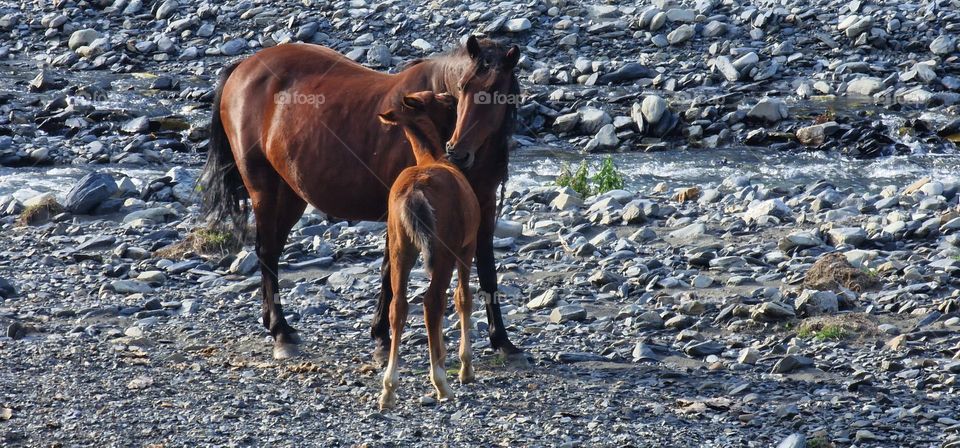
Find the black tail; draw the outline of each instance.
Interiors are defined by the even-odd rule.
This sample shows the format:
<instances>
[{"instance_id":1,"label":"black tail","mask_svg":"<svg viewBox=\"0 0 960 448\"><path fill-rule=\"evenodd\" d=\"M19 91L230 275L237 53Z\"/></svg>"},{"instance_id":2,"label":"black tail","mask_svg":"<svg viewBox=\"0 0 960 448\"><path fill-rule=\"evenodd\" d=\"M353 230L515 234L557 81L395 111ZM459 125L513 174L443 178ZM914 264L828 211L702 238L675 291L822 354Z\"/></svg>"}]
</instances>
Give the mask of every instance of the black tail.
<instances>
[{"instance_id":1,"label":"black tail","mask_svg":"<svg viewBox=\"0 0 960 448\"><path fill-rule=\"evenodd\" d=\"M435 221L434 210L423 193L418 190L414 190L406 197L404 206L401 213L401 222L408 236L419 249L423 256L423 264L428 273L433 271L433 238L435 234Z\"/></svg>"},{"instance_id":2,"label":"black tail","mask_svg":"<svg viewBox=\"0 0 960 448\"><path fill-rule=\"evenodd\" d=\"M248 210L244 202L249 197L238 169L220 117L220 110L223 88L227 80L241 61L235 61L223 67L220 73L212 105L212 116L209 131L209 146L206 164L199 180L199 184L202 201L202 212L208 224L215 227L231 227L238 231L237 235L243 235L246 227Z\"/></svg>"}]
</instances>

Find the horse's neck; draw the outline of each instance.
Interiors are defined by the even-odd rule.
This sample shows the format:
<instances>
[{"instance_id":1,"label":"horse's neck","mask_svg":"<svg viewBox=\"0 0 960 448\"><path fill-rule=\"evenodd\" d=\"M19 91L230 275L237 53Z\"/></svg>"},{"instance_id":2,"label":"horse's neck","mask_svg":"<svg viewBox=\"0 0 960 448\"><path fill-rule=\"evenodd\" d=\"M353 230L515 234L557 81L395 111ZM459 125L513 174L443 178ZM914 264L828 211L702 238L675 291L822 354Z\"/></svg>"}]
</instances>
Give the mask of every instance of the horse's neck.
<instances>
[{"instance_id":1,"label":"horse's neck","mask_svg":"<svg viewBox=\"0 0 960 448\"><path fill-rule=\"evenodd\" d=\"M410 126L404 126L404 132L413 150L417 165L427 165L437 162L437 153L440 146L440 139L435 130L425 130Z\"/></svg>"},{"instance_id":2,"label":"horse's neck","mask_svg":"<svg viewBox=\"0 0 960 448\"><path fill-rule=\"evenodd\" d=\"M404 76L409 82L399 82L400 86L408 86L417 85L421 88L439 92L447 92L455 95L459 94L458 86L459 80L462 76L465 69L470 63L461 56L451 55L447 56L441 56L421 62L398 74Z\"/></svg>"}]
</instances>

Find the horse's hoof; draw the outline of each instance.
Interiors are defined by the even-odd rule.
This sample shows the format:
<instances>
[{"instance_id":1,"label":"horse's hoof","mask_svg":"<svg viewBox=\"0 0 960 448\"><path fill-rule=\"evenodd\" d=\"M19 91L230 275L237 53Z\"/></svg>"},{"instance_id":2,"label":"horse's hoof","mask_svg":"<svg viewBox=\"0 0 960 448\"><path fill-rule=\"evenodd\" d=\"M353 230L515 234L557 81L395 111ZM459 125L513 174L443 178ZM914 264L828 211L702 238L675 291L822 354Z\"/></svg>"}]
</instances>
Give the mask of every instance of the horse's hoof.
<instances>
[{"instance_id":1,"label":"horse's hoof","mask_svg":"<svg viewBox=\"0 0 960 448\"><path fill-rule=\"evenodd\" d=\"M466 373L460 373L459 378L461 384L467 384L472 383L475 379L475 375L473 371L471 370L470 372Z\"/></svg>"},{"instance_id":2,"label":"horse's hoof","mask_svg":"<svg viewBox=\"0 0 960 448\"><path fill-rule=\"evenodd\" d=\"M499 352L500 357L504 362L504 366L519 367L524 368L530 366L530 361L525 352L519 350L515 352L501 349Z\"/></svg>"},{"instance_id":3,"label":"horse's hoof","mask_svg":"<svg viewBox=\"0 0 960 448\"><path fill-rule=\"evenodd\" d=\"M297 357L301 354L298 344L284 343L275 343L273 350L273 356L275 360L284 360Z\"/></svg>"},{"instance_id":4,"label":"horse's hoof","mask_svg":"<svg viewBox=\"0 0 960 448\"><path fill-rule=\"evenodd\" d=\"M381 396L379 404L381 411L392 409L396 407L397 400L395 394L387 395L385 394Z\"/></svg>"}]
</instances>

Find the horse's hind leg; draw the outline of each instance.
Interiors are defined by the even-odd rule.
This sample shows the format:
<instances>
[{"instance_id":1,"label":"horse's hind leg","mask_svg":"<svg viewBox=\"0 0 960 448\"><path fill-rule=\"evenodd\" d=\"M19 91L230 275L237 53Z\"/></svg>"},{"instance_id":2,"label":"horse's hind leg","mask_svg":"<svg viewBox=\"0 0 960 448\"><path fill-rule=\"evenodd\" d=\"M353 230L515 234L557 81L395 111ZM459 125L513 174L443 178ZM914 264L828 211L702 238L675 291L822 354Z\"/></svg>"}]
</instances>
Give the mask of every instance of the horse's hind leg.
<instances>
[{"instance_id":1,"label":"horse's hind leg","mask_svg":"<svg viewBox=\"0 0 960 448\"><path fill-rule=\"evenodd\" d=\"M440 399L449 398L452 394L447 381L445 367L445 350L442 332L442 322L446 306L446 297L449 287L454 265L448 258L452 255L446 253L441 256L438 252L434 257L434 267L430 284L424 298L424 309L430 357L430 377Z\"/></svg>"},{"instance_id":2,"label":"horse's hind leg","mask_svg":"<svg viewBox=\"0 0 960 448\"><path fill-rule=\"evenodd\" d=\"M457 261L458 279L458 286L455 293L455 305L460 318L461 336L459 354L461 365L459 376L461 384L471 383L475 378L472 363L472 347L470 333L472 327L471 316L473 309L473 302L470 287L470 279L471 265L474 251L472 247L465 251Z\"/></svg>"},{"instance_id":3,"label":"horse's hind leg","mask_svg":"<svg viewBox=\"0 0 960 448\"><path fill-rule=\"evenodd\" d=\"M408 314L407 287L409 272L415 260L416 253L412 245L401 236L395 236L387 240L395 246L389 248L390 258L387 264L391 266L390 273L393 299L390 305L389 316L389 321L392 332L391 344L383 379L383 389L380 400L380 410L394 408L397 401L396 389L399 383L399 350L401 338Z\"/></svg>"},{"instance_id":4,"label":"horse's hind leg","mask_svg":"<svg viewBox=\"0 0 960 448\"><path fill-rule=\"evenodd\" d=\"M288 324L284 317L279 295L278 272L278 263L290 231L302 215L306 204L272 169L261 169L258 176L252 176L250 192L257 225L257 235L256 250L260 263L262 278L261 286L263 323L275 340L273 354L275 359L284 359L296 356L299 352L293 328Z\"/></svg>"}]
</instances>

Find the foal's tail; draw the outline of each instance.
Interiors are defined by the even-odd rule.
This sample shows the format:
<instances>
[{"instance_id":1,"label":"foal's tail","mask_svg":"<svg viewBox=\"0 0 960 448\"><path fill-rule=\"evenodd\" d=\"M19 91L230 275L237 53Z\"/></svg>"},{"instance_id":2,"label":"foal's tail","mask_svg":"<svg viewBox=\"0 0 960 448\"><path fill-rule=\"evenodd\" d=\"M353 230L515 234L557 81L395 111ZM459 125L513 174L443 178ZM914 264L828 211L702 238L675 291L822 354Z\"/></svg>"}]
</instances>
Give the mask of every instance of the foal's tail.
<instances>
[{"instance_id":1,"label":"foal's tail","mask_svg":"<svg viewBox=\"0 0 960 448\"><path fill-rule=\"evenodd\" d=\"M411 193L406 196L400 215L400 221L406 233L423 255L424 266L428 272L433 272L433 246L432 242L435 234L435 217L433 208L422 191L414 189Z\"/></svg>"},{"instance_id":2,"label":"foal's tail","mask_svg":"<svg viewBox=\"0 0 960 448\"><path fill-rule=\"evenodd\" d=\"M227 80L241 61L235 61L223 67L220 73L212 105L212 115L209 131L209 148L206 162L199 180L199 184L202 201L202 212L209 224L220 227L229 226L243 234L246 226L248 210L244 202L249 196L244 185L222 123L220 111L223 89Z\"/></svg>"}]
</instances>

